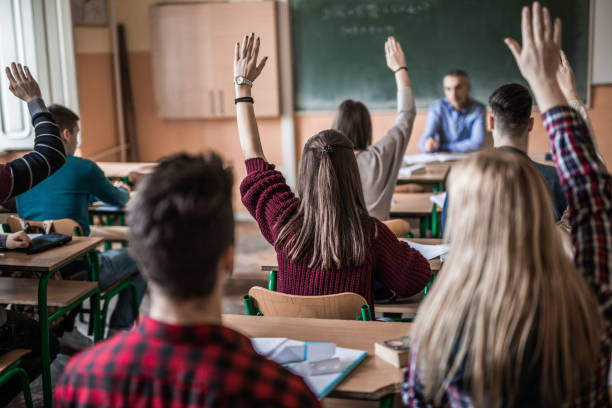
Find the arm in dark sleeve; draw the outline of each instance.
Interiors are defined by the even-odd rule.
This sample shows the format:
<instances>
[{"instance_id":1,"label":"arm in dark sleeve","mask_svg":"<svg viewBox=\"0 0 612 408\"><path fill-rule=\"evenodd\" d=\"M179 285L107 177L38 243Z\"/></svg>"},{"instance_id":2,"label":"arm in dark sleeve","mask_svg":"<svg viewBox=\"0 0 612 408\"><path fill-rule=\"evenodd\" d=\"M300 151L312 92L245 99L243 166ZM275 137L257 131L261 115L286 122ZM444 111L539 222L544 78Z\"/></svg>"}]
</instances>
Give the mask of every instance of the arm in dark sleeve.
<instances>
[{"instance_id":1,"label":"arm in dark sleeve","mask_svg":"<svg viewBox=\"0 0 612 408\"><path fill-rule=\"evenodd\" d=\"M431 270L429 262L417 251L404 242L400 241L389 229L386 225L375 218L377 230L377 236L374 243L376 258L376 278L388 288L392 290L401 297L406 297L414 295L424 289L431 277Z\"/></svg>"},{"instance_id":2,"label":"arm in dark sleeve","mask_svg":"<svg viewBox=\"0 0 612 408\"><path fill-rule=\"evenodd\" d=\"M90 187L89 193L107 204L115 206L122 207L126 205L129 199L129 192L124 189L116 187L111 183L97 164L91 162L91 170L88 176L88 183Z\"/></svg>"},{"instance_id":3,"label":"arm in dark sleeve","mask_svg":"<svg viewBox=\"0 0 612 408\"><path fill-rule=\"evenodd\" d=\"M66 160L64 146L60 137L59 129L52 116L48 111L42 99L36 99L28 103L35 131L35 141L33 151L0 167L0 200L5 201L28 190L49 176L60 168Z\"/></svg>"}]
</instances>

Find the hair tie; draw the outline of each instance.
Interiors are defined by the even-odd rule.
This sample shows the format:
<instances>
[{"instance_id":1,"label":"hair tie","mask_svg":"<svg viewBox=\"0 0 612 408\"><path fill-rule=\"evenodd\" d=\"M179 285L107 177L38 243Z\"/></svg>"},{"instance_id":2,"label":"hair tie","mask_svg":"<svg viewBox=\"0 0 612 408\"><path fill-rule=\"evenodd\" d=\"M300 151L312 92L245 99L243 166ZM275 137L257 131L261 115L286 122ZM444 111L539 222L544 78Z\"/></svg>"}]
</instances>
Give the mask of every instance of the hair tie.
<instances>
[{"instance_id":1,"label":"hair tie","mask_svg":"<svg viewBox=\"0 0 612 408\"><path fill-rule=\"evenodd\" d=\"M323 145L321 149L321 152L324 153L331 153L335 150L334 149L332 145Z\"/></svg>"}]
</instances>

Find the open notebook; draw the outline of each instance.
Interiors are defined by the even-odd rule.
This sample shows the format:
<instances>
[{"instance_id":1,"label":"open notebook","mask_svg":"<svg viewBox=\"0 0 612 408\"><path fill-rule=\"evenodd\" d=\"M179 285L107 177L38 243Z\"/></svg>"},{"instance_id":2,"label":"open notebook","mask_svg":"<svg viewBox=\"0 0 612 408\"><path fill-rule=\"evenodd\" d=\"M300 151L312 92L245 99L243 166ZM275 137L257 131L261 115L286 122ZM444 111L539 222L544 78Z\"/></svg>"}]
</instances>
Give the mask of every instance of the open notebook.
<instances>
[{"instance_id":1,"label":"open notebook","mask_svg":"<svg viewBox=\"0 0 612 408\"><path fill-rule=\"evenodd\" d=\"M401 239L405 242L411 247L416 250L428 260L430 260L441 256L445 256L448 252L450 248L449 245L443 244L436 245L432 245L422 244L410 241L411 240Z\"/></svg>"},{"instance_id":2,"label":"open notebook","mask_svg":"<svg viewBox=\"0 0 612 408\"><path fill-rule=\"evenodd\" d=\"M333 373L317 375L306 375L296 374L301 375L307 384L319 399L321 399L328 395L339 383L343 379L362 361L367 357L367 351L351 349L339 347L335 347L335 352L331 357L340 359L340 367L338 371ZM250 338L251 342L254 348L258 353L278 362L285 361L279 359L284 346L300 344L310 344L284 338ZM281 364L291 370L291 363ZM305 352L303 357L307 357Z\"/></svg>"}]
</instances>

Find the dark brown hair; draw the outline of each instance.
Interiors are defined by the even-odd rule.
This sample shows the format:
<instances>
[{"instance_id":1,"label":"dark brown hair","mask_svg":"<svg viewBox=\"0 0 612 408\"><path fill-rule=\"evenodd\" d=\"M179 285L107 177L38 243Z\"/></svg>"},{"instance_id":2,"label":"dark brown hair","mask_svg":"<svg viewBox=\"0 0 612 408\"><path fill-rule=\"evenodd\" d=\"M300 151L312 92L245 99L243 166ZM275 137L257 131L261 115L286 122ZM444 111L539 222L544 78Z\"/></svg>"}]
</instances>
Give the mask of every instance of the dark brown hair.
<instances>
[{"instance_id":1,"label":"dark brown hair","mask_svg":"<svg viewBox=\"0 0 612 408\"><path fill-rule=\"evenodd\" d=\"M529 120L531 116L533 100L528 90L520 84L513 83L501 86L494 91L489 98L489 102L495 122L495 126L498 127L510 136L519 136L526 130L529 125Z\"/></svg>"},{"instance_id":2,"label":"dark brown hair","mask_svg":"<svg viewBox=\"0 0 612 408\"><path fill-rule=\"evenodd\" d=\"M142 181L129 212L129 220L133 253L141 265L144 275L156 285L166 296L176 299L186 299L204 297L213 291L217 278L217 265L221 255L234 241L234 222L232 204L232 192L233 178L231 169L225 167L220 157L213 152L205 155L193 156L181 154L163 160L152 174Z\"/></svg>"},{"instance_id":3,"label":"dark brown hair","mask_svg":"<svg viewBox=\"0 0 612 408\"><path fill-rule=\"evenodd\" d=\"M71 110L61 105L53 104L48 106L48 110L51 114L55 120L60 130L60 132L65 129L72 133L75 126L80 119L78 115Z\"/></svg>"},{"instance_id":4,"label":"dark brown hair","mask_svg":"<svg viewBox=\"0 0 612 408\"><path fill-rule=\"evenodd\" d=\"M372 127L370 114L367 108L363 103L349 99L342 102L337 109L332 125L332 129L336 130L344 134L353 144L355 150L364 150L372 144Z\"/></svg>"},{"instance_id":5,"label":"dark brown hair","mask_svg":"<svg viewBox=\"0 0 612 408\"><path fill-rule=\"evenodd\" d=\"M321 132L309 139L304 147L298 175L297 192L300 199L298 211L281 227L275 248L286 250L293 263L310 256L309 267L321 267L329 270L342 268L348 266L359 266L366 261L366 251L374 226L372 219L368 216L362 189L359 172L352 145L348 138L338 131L329 129Z\"/></svg>"}]
</instances>

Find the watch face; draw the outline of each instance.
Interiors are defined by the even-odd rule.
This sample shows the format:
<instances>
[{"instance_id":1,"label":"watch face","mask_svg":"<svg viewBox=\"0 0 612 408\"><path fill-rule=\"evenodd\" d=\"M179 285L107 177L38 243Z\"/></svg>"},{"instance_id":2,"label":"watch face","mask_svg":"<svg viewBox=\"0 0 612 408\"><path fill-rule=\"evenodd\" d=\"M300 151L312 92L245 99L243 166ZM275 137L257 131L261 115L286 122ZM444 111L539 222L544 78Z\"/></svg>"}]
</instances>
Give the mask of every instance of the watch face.
<instances>
[{"instance_id":1,"label":"watch face","mask_svg":"<svg viewBox=\"0 0 612 408\"><path fill-rule=\"evenodd\" d=\"M244 82L244 77L240 76L239 75L236 79L236 83L239 85L243 84Z\"/></svg>"}]
</instances>

